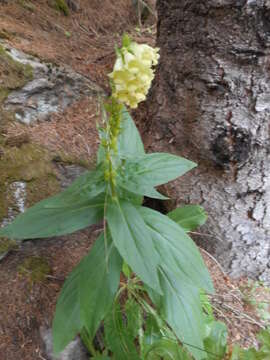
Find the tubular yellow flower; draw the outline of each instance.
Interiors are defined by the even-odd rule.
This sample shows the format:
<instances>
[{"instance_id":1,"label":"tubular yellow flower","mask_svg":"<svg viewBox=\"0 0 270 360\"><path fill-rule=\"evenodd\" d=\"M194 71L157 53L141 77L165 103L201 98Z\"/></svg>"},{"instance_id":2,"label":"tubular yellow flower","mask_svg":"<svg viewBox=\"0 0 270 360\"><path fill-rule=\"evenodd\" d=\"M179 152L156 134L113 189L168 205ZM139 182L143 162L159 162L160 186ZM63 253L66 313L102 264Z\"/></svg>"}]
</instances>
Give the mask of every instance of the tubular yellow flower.
<instances>
[{"instance_id":1,"label":"tubular yellow flower","mask_svg":"<svg viewBox=\"0 0 270 360\"><path fill-rule=\"evenodd\" d=\"M109 76L112 80L113 86L112 96L121 103L125 104L131 108L136 108L141 101L144 101L149 90L154 76L153 66L157 65L159 57L158 53L159 49L155 49L145 44L138 44L132 41L128 47L122 47L115 64L113 71Z\"/></svg>"}]
</instances>

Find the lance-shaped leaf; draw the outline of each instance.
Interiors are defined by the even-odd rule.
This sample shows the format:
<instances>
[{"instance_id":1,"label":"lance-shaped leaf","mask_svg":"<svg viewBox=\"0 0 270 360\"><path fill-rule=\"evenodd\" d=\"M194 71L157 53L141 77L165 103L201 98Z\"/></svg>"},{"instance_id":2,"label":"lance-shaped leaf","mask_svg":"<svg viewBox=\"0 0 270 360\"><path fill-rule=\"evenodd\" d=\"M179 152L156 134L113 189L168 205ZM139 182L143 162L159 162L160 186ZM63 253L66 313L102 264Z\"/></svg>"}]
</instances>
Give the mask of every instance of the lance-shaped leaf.
<instances>
[{"instance_id":1,"label":"lance-shaped leaf","mask_svg":"<svg viewBox=\"0 0 270 360\"><path fill-rule=\"evenodd\" d=\"M28 239L41 238L66 234L82 229L95 223L101 220L103 216L104 196L105 183L103 179L103 173L102 168L98 170L84 174L77 180L65 191L57 195L44 200L31 207L21 214L10 224L0 230L0 236L3 236L19 240Z\"/></svg>"},{"instance_id":2,"label":"lance-shaped leaf","mask_svg":"<svg viewBox=\"0 0 270 360\"><path fill-rule=\"evenodd\" d=\"M160 256L160 280L161 288L164 294L163 297L148 289L148 292L152 300L161 312L164 318L174 331L178 337L187 347L196 359L203 359L205 354L203 350L204 322L199 293L201 288L209 292L213 292L213 286L210 277L197 248L193 242L181 228L173 221L167 217L153 210L141 207L139 211L142 215L146 224L147 224L156 248Z\"/></svg>"},{"instance_id":3,"label":"lance-shaped leaf","mask_svg":"<svg viewBox=\"0 0 270 360\"><path fill-rule=\"evenodd\" d=\"M168 213L167 216L181 226L184 231L188 232L193 230L202 225L206 222L207 218L207 215L202 207L197 205L184 205L186 206L179 207Z\"/></svg>"},{"instance_id":4,"label":"lance-shaped leaf","mask_svg":"<svg viewBox=\"0 0 270 360\"><path fill-rule=\"evenodd\" d=\"M157 191L154 187L144 186L138 186L136 191L135 189L132 185L128 184L127 185L121 182L121 179L119 182L119 187L122 187L123 190L126 190L132 192L134 195L145 196L156 199L165 200L170 199Z\"/></svg>"},{"instance_id":5,"label":"lance-shaped leaf","mask_svg":"<svg viewBox=\"0 0 270 360\"><path fill-rule=\"evenodd\" d=\"M210 276L197 247L189 236L172 220L156 211L142 206L139 210L151 234L155 247L159 254L161 267L168 269L177 276L186 277L192 285L205 290L210 293L213 292L213 286Z\"/></svg>"},{"instance_id":6,"label":"lance-shaped leaf","mask_svg":"<svg viewBox=\"0 0 270 360\"><path fill-rule=\"evenodd\" d=\"M153 188L168 182L182 175L196 166L196 164L183 158L173 155L165 153L153 153L138 157L135 160L127 159L118 173L117 181L120 186L134 193L151 197L162 199L166 199L167 198L160 194Z\"/></svg>"},{"instance_id":7,"label":"lance-shaped leaf","mask_svg":"<svg viewBox=\"0 0 270 360\"><path fill-rule=\"evenodd\" d=\"M160 273L160 281L162 290L164 294L163 296L155 295L152 299L158 308L162 316L167 322L173 330L176 335L183 344L197 360L204 359L206 354L204 350L203 340L204 332L204 321L202 309L200 301L199 289L186 282L186 276L177 276L168 270L164 270L161 266Z\"/></svg>"},{"instance_id":8,"label":"lance-shaped leaf","mask_svg":"<svg viewBox=\"0 0 270 360\"><path fill-rule=\"evenodd\" d=\"M119 283L122 261L109 236L107 239L107 248L105 245L104 235L102 233L96 241L89 253L73 270L65 282L56 306L56 311L53 323L53 340L55 353L62 351L68 344L85 327L91 339L95 334L99 325L112 305Z\"/></svg>"},{"instance_id":9,"label":"lance-shaped leaf","mask_svg":"<svg viewBox=\"0 0 270 360\"><path fill-rule=\"evenodd\" d=\"M122 112L122 116L121 131L118 140L118 147L119 153L121 157L129 157L135 155L135 156L142 155L145 153L143 144L138 130L135 124L126 107L125 106Z\"/></svg>"},{"instance_id":10,"label":"lance-shaped leaf","mask_svg":"<svg viewBox=\"0 0 270 360\"><path fill-rule=\"evenodd\" d=\"M161 293L159 283L157 268L159 260L153 241L141 215L133 204L123 200L117 200L108 204L107 214L106 215L111 234L116 247L123 258L131 268L148 286Z\"/></svg>"}]
</instances>

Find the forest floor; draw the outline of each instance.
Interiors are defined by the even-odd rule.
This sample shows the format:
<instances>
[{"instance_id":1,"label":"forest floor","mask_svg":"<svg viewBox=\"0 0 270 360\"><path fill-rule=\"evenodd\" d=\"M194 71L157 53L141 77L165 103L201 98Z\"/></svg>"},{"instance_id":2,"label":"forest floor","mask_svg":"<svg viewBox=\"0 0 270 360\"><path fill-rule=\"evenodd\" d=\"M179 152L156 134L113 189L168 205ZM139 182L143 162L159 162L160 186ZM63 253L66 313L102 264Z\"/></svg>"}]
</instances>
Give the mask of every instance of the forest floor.
<instances>
[{"instance_id":1,"label":"forest floor","mask_svg":"<svg viewBox=\"0 0 270 360\"><path fill-rule=\"evenodd\" d=\"M47 62L68 66L98 84L106 92L108 85L107 75L111 70L114 60L114 44L120 42L121 34L125 31L131 34L137 41L155 44L155 19L150 17L142 28L138 28L136 13L131 3L125 0L117 0L117 7L112 0L79 1L80 7L76 12L71 10L68 17L53 7L53 1L42 0L38 1L14 0L7 3L0 1L0 37L14 47ZM0 360L28 360L45 359L40 333L40 326L49 327L57 298L65 277L87 252L96 236L97 229L92 228L69 236L36 242L29 241L19 248L12 251L0 264ZM246 347L256 344L256 335L260 329L264 327L266 315L269 311L270 294L263 286L245 279L234 280L229 278L211 255L201 251L215 284L216 294L212 300L216 316L228 325L229 333L229 344L236 343ZM53 151L57 150L87 161L93 161L98 144L96 125L98 118L98 99L82 98L63 112L51 117L49 122L37 122L30 126L12 122L6 129L6 136L21 135L27 133L32 141ZM45 272L37 275L28 265L31 260L41 262ZM151 132L147 137L151 139ZM262 304L268 304L268 308Z\"/></svg>"}]
</instances>

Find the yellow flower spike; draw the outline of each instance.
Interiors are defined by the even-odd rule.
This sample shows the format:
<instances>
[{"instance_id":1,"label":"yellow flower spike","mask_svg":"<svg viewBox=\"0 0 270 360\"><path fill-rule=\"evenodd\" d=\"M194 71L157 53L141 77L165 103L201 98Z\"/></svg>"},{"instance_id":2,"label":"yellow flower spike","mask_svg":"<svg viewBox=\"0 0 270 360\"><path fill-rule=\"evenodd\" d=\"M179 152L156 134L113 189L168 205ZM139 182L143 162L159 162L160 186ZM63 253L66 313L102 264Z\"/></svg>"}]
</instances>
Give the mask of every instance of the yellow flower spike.
<instances>
[{"instance_id":1,"label":"yellow flower spike","mask_svg":"<svg viewBox=\"0 0 270 360\"><path fill-rule=\"evenodd\" d=\"M127 47L123 47L120 50L121 55L119 55L114 66L113 72L109 74L109 76L113 83L112 97L121 103L133 108L137 108L138 104L146 99L147 94L150 88L154 75L153 66L157 65L159 57L158 53L159 49L155 49L145 44L138 44L132 41Z\"/></svg>"}]
</instances>

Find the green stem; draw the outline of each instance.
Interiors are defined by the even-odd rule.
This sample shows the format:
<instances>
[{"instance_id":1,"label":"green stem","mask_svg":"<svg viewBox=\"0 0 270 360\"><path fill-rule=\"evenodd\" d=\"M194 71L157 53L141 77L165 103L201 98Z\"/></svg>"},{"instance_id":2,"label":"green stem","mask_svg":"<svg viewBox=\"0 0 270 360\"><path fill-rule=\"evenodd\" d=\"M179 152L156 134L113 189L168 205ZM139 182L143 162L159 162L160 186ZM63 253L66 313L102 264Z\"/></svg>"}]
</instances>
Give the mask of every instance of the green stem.
<instances>
[{"instance_id":1,"label":"green stem","mask_svg":"<svg viewBox=\"0 0 270 360\"><path fill-rule=\"evenodd\" d=\"M108 119L105 131L106 133L106 139L104 149L105 147L105 178L110 185L111 190L112 198L116 198L116 170L115 161L117 157L118 150L117 145L121 126L122 114L122 105L118 103L115 99L111 98L111 103L108 105L107 110L109 113L109 119Z\"/></svg>"},{"instance_id":2,"label":"green stem","mask_svg":"<svg viewBox=\"0 0 270 360\"><path fill-rule=\"evenodd\" d=\"M91 340L90 341L89 336L87 331L84 327L81 332L81 337L84 344L90 353L94 356L100 355L100 353L96 351Z\"/></svg>"}]
</instances>

